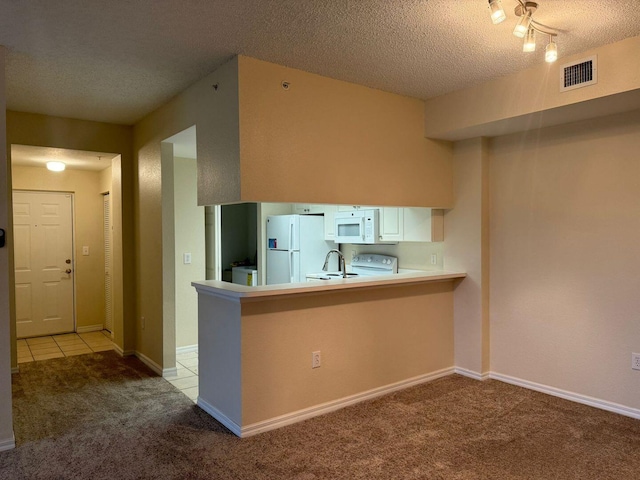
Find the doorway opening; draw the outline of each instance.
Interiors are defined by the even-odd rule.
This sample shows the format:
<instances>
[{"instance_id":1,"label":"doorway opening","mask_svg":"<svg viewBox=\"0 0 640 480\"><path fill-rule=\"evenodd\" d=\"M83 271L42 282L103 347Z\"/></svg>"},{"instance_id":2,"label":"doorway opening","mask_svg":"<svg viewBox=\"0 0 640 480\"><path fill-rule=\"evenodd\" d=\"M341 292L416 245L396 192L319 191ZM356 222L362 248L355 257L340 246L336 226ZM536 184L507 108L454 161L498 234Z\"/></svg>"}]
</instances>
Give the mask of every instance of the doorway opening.
<instances>
[{"instance_id":1,"label":"doorway opening","mask_svg":"<svg viewBox=\"0 0 640 480\"><path fill-rule=\"evenodd\" d=\"M163 303L163 358L162 375L192 399L197 397L198 328L197 295L190 282L204 279L206 275L205 248L205 207L197 205L197 174L196 127L193 126L164 140L161 144L162 198Z\"/></svg>"},{"instance_id":2,"label":"doorway opening","mask_svg":"<svg viewBox=\"0 0 640 480\"><path fill-rule=\"evenodd\" d=\"M36 359L33 351L36 345L42 345L41 350L58 348L50 355L65 356L114 348L110 337L117 327L117 322L113 322L113 247L107 253L104 247L123 243L113 241L113 209L104 205L104 198L121 197L120 183L113 180L120 178L120 155L103 152L93 152L13 144L11 148L15 248L14 255L15 272L16 332L18 363ZM45 166L50 161L62 162L65 168L61 171L52 171ZM105 239L105 208L109 208L109 236ZM107 272L111 280L111 298L107 300ZM107 337L102 333L108 326L111 332ZM107 318L107 311L111 311L111 322Z\"/></svg>"}]
</instances>

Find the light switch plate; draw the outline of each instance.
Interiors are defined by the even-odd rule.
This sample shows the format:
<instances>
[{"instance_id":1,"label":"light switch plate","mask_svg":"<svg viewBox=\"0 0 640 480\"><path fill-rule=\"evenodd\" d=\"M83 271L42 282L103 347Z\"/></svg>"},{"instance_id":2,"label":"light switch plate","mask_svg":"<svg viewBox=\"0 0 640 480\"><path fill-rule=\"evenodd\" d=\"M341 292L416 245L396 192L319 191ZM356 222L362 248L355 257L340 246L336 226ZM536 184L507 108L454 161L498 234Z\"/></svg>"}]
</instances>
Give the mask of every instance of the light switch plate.
<instances>
[{"instance_id":1,"label":"light switch plate","mask_svg":"<svg viewBox=\"0 0 640 480\"><path fill-rule=\"evenodd\" d=\"M88 256L89 254L89 246L83 246L82 249L82 255L84 256Z\"/></svg>"},{"instance_id":2,"label":"light switch plate","mask_svg":"<svg viewBox=\"0 0 640 480\"><path fill-rule=\"evenodd\" d=\"M183 263L186 264L191 264L192 262L191 253L184 253L183 256Z\"/></svg>"}]
</instances>

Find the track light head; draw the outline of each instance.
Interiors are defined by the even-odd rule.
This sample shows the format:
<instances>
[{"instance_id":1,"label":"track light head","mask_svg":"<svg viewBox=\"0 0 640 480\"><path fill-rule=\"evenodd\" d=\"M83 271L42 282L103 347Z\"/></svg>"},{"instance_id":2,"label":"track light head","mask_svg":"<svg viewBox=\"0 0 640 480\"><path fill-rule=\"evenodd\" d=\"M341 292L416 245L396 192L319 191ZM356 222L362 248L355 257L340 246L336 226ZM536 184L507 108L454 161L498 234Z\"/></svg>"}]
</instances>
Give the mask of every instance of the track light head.
<instances>
[{"instance_id":1,"label":"track light head","mask_svg":"<svg viewBox=\"0 0 640 480\"><path fill-rule=\"evenodd\" d=\"M548 63L552 63L556 61L558 57L558 51L557 44L554 42L553 37L550 36L549 42L545 50L545 61Z\"/></svg>"},{"instance_id":2,"label":"track light head","mask_svg":"<svg viewBox=\"0 0 640 480\"><path fill-rule=\"evenodd\" d=\"M493 24L498 24L506 19L506 15L503 8L500 0L489 0L489 6L491 18Z\"/></svg>"},{"instance_id":3,"label":"track light head","mask_svg":"<svg viewBox=\"0 0 640 480\"><path fill-rule=\"evenodd\" d=\"M536 31L530 26L524 39L523 48L523 52L531 52L535 51L536 47Z\"/></svg>"}]
</instances>

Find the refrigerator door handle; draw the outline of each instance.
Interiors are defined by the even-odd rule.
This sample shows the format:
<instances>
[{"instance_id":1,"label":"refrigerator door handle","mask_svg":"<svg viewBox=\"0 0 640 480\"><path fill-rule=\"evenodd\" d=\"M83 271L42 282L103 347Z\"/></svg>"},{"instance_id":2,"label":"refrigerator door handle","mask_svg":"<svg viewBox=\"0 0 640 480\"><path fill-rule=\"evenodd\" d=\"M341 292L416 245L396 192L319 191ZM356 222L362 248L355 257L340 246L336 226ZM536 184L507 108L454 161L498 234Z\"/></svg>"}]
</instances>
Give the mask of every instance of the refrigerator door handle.
<instances>
[{"instance_id":1,"label":"refrigerator door handle","mask_svg":"<svg viewBox=\"0 0 640 480\"><path fill-rule=\"evenodd\" d=\"M294 249L293 239L294 233L294 222L293 218L290 219L289 228L289 241L288 246L289 244L289 249L292 250Z\"/></svg>"},{"instance_id":2,"label":"refrigerator door handle","mask_svg":"<svg viewBox=\"0 0 640 480\"><path fill-rule=\"evenodd\" d=\"M294 281L294 252L292 251L289 252L290 258L289 266L290 268L290 283L293 283Z\"/></svg>"}]
</instances>

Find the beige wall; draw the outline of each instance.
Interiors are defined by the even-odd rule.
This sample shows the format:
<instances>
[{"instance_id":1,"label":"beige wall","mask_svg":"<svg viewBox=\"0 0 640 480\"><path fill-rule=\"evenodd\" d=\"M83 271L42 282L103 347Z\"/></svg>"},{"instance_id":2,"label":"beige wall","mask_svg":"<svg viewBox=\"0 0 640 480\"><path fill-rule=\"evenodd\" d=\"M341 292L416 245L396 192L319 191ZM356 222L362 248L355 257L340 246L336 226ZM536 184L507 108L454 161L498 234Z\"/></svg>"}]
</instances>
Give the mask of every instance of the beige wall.
<instances>
[{"instance_id":1,"label":"beige wall","mask_svg":"<svg viewBox=\"0 0 640 480\"><path fill-rule=\"evenodd\" d=\"M540 125L561 123L599 116L606 112L631 110L640 106L640 35L569 57L564 57L552 64L541 63L531 68L512 75L501 77L469 89L458 91L428 100L426 104L425 133L428 138L468 138L483 135L496 135L535 128ZM598 55L598 84L563 92L559 90L561 68L564 64L583 59L591 55ZM538 112L545 112L540 115L530 115Z\"/></svg>"},{"instance_id":2,"label":"beige wall","mask_svg":"<svg viewBox=\"0 0 640 480\"><path fill-rule=\"evenodd\" d=\"M136 351L153 362L160 368L171 368L175 366L175 278L174 169L173 145L164 140L197 124L198 157L214 158L214 148L205 136L215 128L208 117L211 112L207 108L207 99L211 89L212 81L209 75L136 124L134 128L134 146L136 166L135 217L135 268L138 280L135 289L137 305L135 326L136 332Z\"/></svg>"},{"instance_id":3,"label":"beige wall","mask_svg":"<svg viewBox=\"0 0 640 480\"><path fill-rule=\"evenodd\" d=\"M114 266L113 273L114 314L114 341L120 350L129 353L134 351L136 341L134 328L135 296L135 281L133 239L133 187L132 128L125 126L9 111L7 115L7 144L15 144L62 148L87 151L120 153L112 161L112 198Z\"/></svg>"},{"instance_id":4,"label":"beige wall","mask_svg":"<svg viewBox=\"0 0 640 480\"><path fill-rule=\"evenodd\" d=\"M43 167L26 167L13 165L13 189L18 190L33 190L67 192L74 192L74 232L76 328L82 331L84 327L100 327L104 326L105 310L104 251L103 226L103 202L100 183L101 172L67 169L62 172L52 172ZM88 246L90 255L86 256L82 254L83 246Z\"/></svg>"},{"instance_id":5,"label":"beige wall","mask_svg":"<svg viewBox=\"0 0 640 480\"><path fill-rule=\"evenodd\" d=\"M112 188L113 188L112 183L112 167L110 166L100 171L99 179L99 193L106 193L111 192Z\"/></svg>"},{"instance_id":6,"label":"beige wall","mask_svg":"<svg viewBox=\"0 0 640 480\"><path fill-rule=\"evenodd\" d=\"M241 187L243 201L296 202L343 204L447 207L452 204L451 147L449 143L424 139L424 101L417 100L241 56L239 60L239 70ZM290 89L284 90L281 85L282 80L290 82ZM383 182L386 188L371 188Z\"/></svg>"},{"instance_id":7,"label":"beige wall","mask_svg":"<svg viewBox=\"0 0 640 480\"><path fill-rule=\"evenodd\" d=\"M135 125L135 150L137 157L136 228L136 270L138 274L137 350L164 368L173 366L172 342L174 301L166 296L173 290L174 226L169 211L174 209L172 197L173 165L166 163L161 153L162 141L195 124L197 132L198 172L198 199L200 204L231 203L242 201L308 201L326 203L446 206L452 202L451 145L445 142L434 142L423 138L423 102L274 65L240 56L228 62ZM366 173L368 180L384 177L391 181L390 193L372 195L370 188L354 188L350 173L375 170L379 173ZM291 78L293 103L281 102L281 74ZM140 317L146 318L144 330ZM304 130L297 126L299 119Z\"/></svg>"},{"instance_id":8,"label":"beige wall","mask_svg":"<svg viewBox=\"0 0 640 480\"><path fill-rule=\"evenodd\" d=\"M12 338L15 338L15 328L12 328L10 305L12 296L10 289L10 273L13 269L13 250L10 241L6 246L0 249L0 451L14 447L14 440L12 415L11 365L15 363L15 346L12 351ZM0 45L0 227L10 234L12 230L11 171L7 154L5 76L5 48Z\"/></svg>"},{"instance_id":9,"label":"beige wall","mask_svg":"<svg viewBox=\"0 0 640 480\"><path fill-rule=\"evenodd\" d=\"M631 352L640 353L640 330L638 326L640 256L637 251L640 240L640 110L629 113L493 139L491 145L491 361L494 372L639 409L638 381L640 372L630 370Z\"/></svg>"},{"instance_id":10,"label":"beige wall","mask_svg":"<svg viewBox=\"0 0 640 480\"><path fill-rule=\"evenodd\" d=\"M478 377L489 372L489 224L489 156L487 139L473 139L455 143L454 149L454 185L455 199L454 208L445 213L445 243L444 266L446 270L467 272L467 277L456 286L454 301L455 337L455 362L457 368L466 370L467 374Z\"/></svg>"},{"instance_id":11,"label":"beige wall","mask_svg":"<svg viewBox=\"0 0 640 480\"><path fill-rule=\"evenodd\" d=\"M175 236L176 310L176 347L183 347L197 345L198 341L197 326L198 315L197 302L197 293L191 285L192 281L203 280L205 276L205 241L204 208L197 205L197 167L195 159L181 158L175 158L174 171ZM183 264L183 253L191 253L192 264Z\"/></svg>"},{"instance_id":12,"label":"beige wall","mask_svg":"<svg viewBox=\"0 0 640 480\"><path fill-rule=\"evenodd\" d=\"M200 369L209 373L200 377L200 398L242 428L258 428L254 424L349 397L406 382L425 380L453 367L453 282L444 282L341 291L239 302L208 294L199 294L200 338ZM321 367L311 369L312 354L321 351Z\"/></svg>"},{"instance_id":13,"label":"beige wall","mask_svg":"<svg viewBox=\"0 0 640 480\"><path fill-rule=\"evenodd\" d=\"M279 299L271 301L242 304L242 425L247 425L313 406L451 367L453 362L452 283L445 282L410 286ZM321 351L322 367L311 369L311 356L314 351Z\"/></svg>"}]
</instances>

